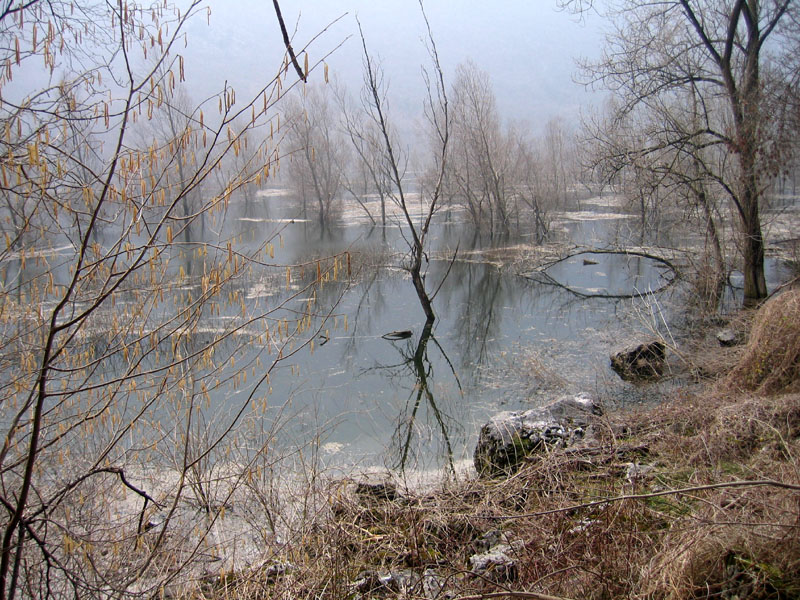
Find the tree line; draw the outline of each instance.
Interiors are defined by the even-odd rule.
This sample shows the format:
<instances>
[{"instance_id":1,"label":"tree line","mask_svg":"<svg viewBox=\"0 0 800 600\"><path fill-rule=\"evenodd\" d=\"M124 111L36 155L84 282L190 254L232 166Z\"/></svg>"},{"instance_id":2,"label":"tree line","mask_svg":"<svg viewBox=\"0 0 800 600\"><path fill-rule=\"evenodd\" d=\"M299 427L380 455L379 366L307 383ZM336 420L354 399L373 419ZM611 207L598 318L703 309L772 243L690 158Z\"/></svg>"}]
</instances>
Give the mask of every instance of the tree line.
<instances>
[{"instance_id":1,"label":"tree line","mask_svg":"<svg viewBox=\"0 0 800 600\"><path fill-rule=\"evenodd\" d=\"M498 110L489 74L469 60L457 66L453 83L446 90L449 99L447 165L443 173L440 209L458 208L466 213L468 222L484 233L495 236L530 228L540 244L548 234L553 211L568 207L579 195L579 166L574 128L559 117L549 118L540 135L532 133L532 123L504 123ZM398 177L415 194L437 183L438 169L427 167L441 142L426 117L420 131L397 131L383 81L383 65L370 55L372 68L379 71L384 115L396 152L397 176L381 156L384 149L380 121L371 117L374 103L369 80L356 96L336 81L312 83L288 97L283 114L289 124L284 144L289 156L281 175L301 201L303 213L323 225L336 221L344 203L356 203L373 225L394 227L397 222L387 217L387 204L398 201Z\"/></svg>"},{"instance_id":2,"label":"tree line","mask_svg":"<svg viewBox=\"0 0 800 600\"><path fill-rule=\"evenodd\" d=\"M731 269L743 272L745 305L756 305L767 296L764 260L763 214L778 191L796 190L798 122L798 8L789 0L710 2L681 0L653 5L636 0L600 2L574 0L560 4L574 12L599 11L611 25L602 57L581 63L578 76L585 84L607 92L605 105L567 127L562 119L550 119L539 136L531 135L528 125L501 118L489 75L468 60L456 68L447 87L449 134L438 209L461 207L474 227L496 236L523 229L541 244L549 231L552 212L574 203L582 190L608 188L621 194L639 218L639 232L644 243L668 213L683 213L682 225L703 233L706 240L702 271L711 273L705 282L709 305L716 305ZM298 93L286 116L294 124L286 140L297 157L287 169L288 182L304 200L316 203L320 222L335 215L335 204L347 197L359 203L373 223L379 222L364 199L380 199L380 225L386 226L385 202L395 197L397 185L380 160L380 124L368 118L370 94L363 91L355 102L341 87L320 85ZM405 145L424 148L414 156L402 151L395 158L403 169L402 179L412 173L420 191L438 180L438 170L423 168L438 151L435 133L424 130ZM725 233L728 221L735 224L733 235ZM396 131L396 150L405 148Z\"/></svg>"}]
</instances>

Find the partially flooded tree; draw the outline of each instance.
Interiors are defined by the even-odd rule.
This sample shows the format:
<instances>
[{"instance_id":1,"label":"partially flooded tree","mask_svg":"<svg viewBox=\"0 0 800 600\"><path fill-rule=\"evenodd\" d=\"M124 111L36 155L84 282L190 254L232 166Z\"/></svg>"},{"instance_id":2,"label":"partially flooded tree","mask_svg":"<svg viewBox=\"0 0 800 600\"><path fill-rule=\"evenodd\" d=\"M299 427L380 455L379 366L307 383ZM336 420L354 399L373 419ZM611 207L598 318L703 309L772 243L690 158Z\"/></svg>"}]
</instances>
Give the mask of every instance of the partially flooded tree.
<instances>
[{"instance_id":1,"label":"partially flooded tree","mask_svg":"<svg viewBox=\"0 0 800 600\"><path fill-rule=\"evenodd\" d=\"M316 205L319 225L322 230L331 222L337 202L343 189L344 177L349 159L348 147L339 129L339 119L331 100L328 86L307 85L287 99L283 114L288 123L286 127L286 149L291 154L287 171L291 186L302 200L304 213L309 201Z\"/></svg>"},{"instance_id":2,"label":"partially flooded tree","mask_svg":"<svg viewBox=\"0 0 800 600\"><path fill-rule=\"evenodd\" d=\"M377 197L380 207L380 224L385 238L387 222L386 203L391 201L390 196L392 189L392 171L388 169L384 157L384 140L378 123L368 117L369 110L355 104L342 87L337 92L337 102L341 111L343 129L354 151L354 159L350 164L350 170L347 174L344 186L348 193L364 210L374 225L376 222L368 207L367 201L371 197ZM369 107L372 102L368 94L363 100L364 106Z\"/></svg>"},{"instance_id":3,"label":"partially flooded tree","mask_svg":"<svg viewBox=\"0 0 800 600\"><path fill-rule=\"evenodd\" d=\"M141 133L142 139L137 145L149 146L155 137L156 145L171 145L175 152L175 171L166 173L167 180L166 185L171 187L173 178L177 185L186 180L191 150L190 146L180 143L185 135L192 130L192 102L184 87L177 87L169 101L162 104L162 110L156 112L150 122L152 130L142 127L137 128ZM175 214L175 219L182 218L184 222L175 228L181 230L184 241L188 243L193 242L192 228L199 226L202 230L204 215L199 200L203 191L200 185L190 193L183 196L180 203L180 214ZM155 75L162 79L168 75L163 65ZM199 216L198 220L191 217L195 211Z\"/></svg>"},{"instance_id":4,"label":"partially flooded tree","mask_svg":"<svg viewBox=\"0 0 800 600\"><path fill-rule=\"evenodd\" d=\"M287 70L280 64L256 96L242 100L230 86L199 106L180 101L186 21L211 14L196 1L177 6L159 2L147 8L126 2L5 1L0 8L0 225L5 240L0 261L0 600L17 597L157 597L198 561L237 484L251 477L262 448L252 449L238 470L227 470L217 498L205 502L205 518L192 512L194 490L211 490L202 465L219 465L236 430L248 417L254 423L268 405L269 375L280 360L304 348L314 312L312 287L332 269L343 273L340 263L320 261L305 279L286 265L272 275L273 240L238 245L239 232L219 218L244 186L263 184L279 160L277 123L273 106L286 83ZM219 183L214 176L227 155L241 153L250 143L254 156ZM208 218L216 237L202 240L182 235L199 218ZM244 303L249 287L285 290L257 303ZM300 312L280 312L283 301L297 294L312 298ZM191 255L199 271L190 277L181 260Z\"/></svg>"},{"instance_id":5,"label":"partially flooded tree","mask_svg":"<svg viewBox=\"0 0 800 600\"><path fill-rule=\"evenodd\" d=\"M564 209L571 198L570 186L575 184L578 179L575 158L575 148L572 134L559 118L551 118L545 125L544 134L536 139L528 135L522 127L517 127L511 134L513 153L516 159L514 170L515 191L522 203L531 211L534 233L537 243L543 242L550 229L551 215L554 210Z\"/></svg>"},{"instance_id":6,"label":"partially flooded tree","mask_svg":"<svg viewBox=\"0 0 800 600\"><path fill-rule=\"evenodd\" d=\"M589 78L610 88L619 98L619 117L637 110L663 112L663 108L685 100L693 94L699 101L698 120L694 129L674 131L665 126L655 144L659 147L670 146L679 153L687 143L692 147L714 148L728 156L726 172L718 174L737 215L740 230L739 245L742 256L745 305L755 304L767 296L764 268L764 243L761 220L768 185L786 159L785 114L773 92L797 83L784 79L782 85L771 85L770 78L780 72L770 66L793 46L790 39L797 34L788 26L797 16L798 7L789 0L733 0L722 2L702 0L679 0L655 3L632 0L609 2L608 12L616 27L602 61L588 66ZM583 9L587 3L577 0L562 3Z\"/></svg>"},{"instance_id":7,"label":"partially flooded tree","mask_svg":"<svg viewBox=\"0 0 800 600\"><path fill-rule=\"evenodd\" d=\"M560 120L552 118L545 126L543 136L538 139L531 135L524 124L502 125L488 73L481 72L471 61L458 66L452 90L452 127L450 158L445 178L445 193L449 202L457 203L465 208L472 222L478 229L501 235L507 234L525 220L523 213L527 209L537 242L542 242L549 229L548 212L557 206L562 206L567 202L569 186L574 176L571 138Z\"/></svg>"},{"instance_id":8,"label":"partially flooded tree","mask_svg":"<svg viewBox=\"0 0 800 600\"><path fill-rule=\"evenodd\" d=\"M452 90L453 118L451 148L451 157L447 178L451 188L448 193L466 207L473 223L480 227L488 223L490 233L509 233L514 209L514 157L511 151L509 140L502 129L494 95L488 75L478 69L474 63L468 62L458 66Z\"/></svg>"},{"instance_id":9,"label":"partially flooded tree","mask_svg":"<svg viewBox=\"0 0 800 600\"><path fill-rule=\"evenodd\" d=\"M410 274L416 293L428 323L435 321L431 295L426 286L424 265L427 261L426 253L429 233L433 218L441 204L450 140L451 118L443 74L435 44L423 6L420 1L422 13L427 27L429 50L433 67L433 72L424 71L427 94L425 113L432 132L433 143L431 160L435 174L433 183L420 200L421 211L418 217L411 201L404 178L404 162L395 133L391 125L387 105L386 91L381 68L369 52L363 30L361 36L364 54L365 108L369 117L377 127L382 142L380 150L382 167L388 175L392 185L391 198L401 211L409 248L407 269Z\"/></svg>"},{"instance_id":10,"label":"partially flooded tree","mask_svg":"<svg viewBox=\"0 0 800 600\"><path fill-rule=\"evenodd\" d=\"M566 125L561 117L553 117L546 122L543 135L538 144L540 160L542 164L544 195L549 198L551 205L564 207L568 201L570 193L570 186L577 181L575 159L574 134Z\"/></svg>"},{"instance_id":11,"label":"partially flooded tree","mask_svg":"<svg viewBox=\"0 0 800 600\"><path fill-rule=\"evenodd\" d=\"M696 270L697 298L709 310L717 309L728 273L722 233L722 209L726 195L726 153L714 144L697 143L692 133L697 131L701 119L698 98L681 94L656 109L630 111L620 114L619 107L612 101L604 115L584 124L587 164L602 181L613 184L639 218L639 244L658 243L658 238L670 216L699 225L695 229L705 237L705 248L701 254L693 253ZM675 139L682 134L682 144L671 144L667 138Z\"/></svg>"},{"instance_id":12,"label":"partially flooded tree","mask_svg":"<svg viewBox=\"0 0 800 600\"><path fill-rule=\"evenodd\" d=\"M660 166L669 165L669 161L642 150L651 144L655 145L658 133L652 130L660 127L658 119L638 114L629 114L622 118L615 110L616 106L612 101L608 106L606 113L584 123L584 151L585 165L601 182L612 186L622 196L627 208L638 216L638 244L650 243L657 238L661 211L667 207L661 205L664 194L665 172Z\"/></svg>"}]
</instances>

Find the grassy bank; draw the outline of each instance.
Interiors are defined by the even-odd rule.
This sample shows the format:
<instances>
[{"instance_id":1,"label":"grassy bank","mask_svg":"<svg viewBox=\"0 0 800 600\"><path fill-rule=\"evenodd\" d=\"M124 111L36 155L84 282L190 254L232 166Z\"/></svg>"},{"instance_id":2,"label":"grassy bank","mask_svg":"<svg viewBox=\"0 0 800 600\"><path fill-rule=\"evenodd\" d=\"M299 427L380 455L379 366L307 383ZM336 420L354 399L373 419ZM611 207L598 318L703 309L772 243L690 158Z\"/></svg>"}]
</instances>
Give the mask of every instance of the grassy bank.
<instances>
[{"instance_id":1,"label":"grassy bank","mask_svg":"<svg viewBox=\"0 0 800 600\"><path fill-rule=\"evenodd\" d=\"M594 434L584 446L538 455L510 479L449 482L434 492L394 494L389 488L377 496L338 481L327 491L328 502L262 567L219 577L201 595L216 598L326 598L391 597L424 598L799 598L800 589L800 292L787 292L764 306L749 325L748 343L733 351L696 347L697 372L714 373L702 386L681 391L665 404L645 410L604 416L596 425ZM509 561L479 572L470 558L498 542L504 543Z\"/></svg>"}]
</instances>

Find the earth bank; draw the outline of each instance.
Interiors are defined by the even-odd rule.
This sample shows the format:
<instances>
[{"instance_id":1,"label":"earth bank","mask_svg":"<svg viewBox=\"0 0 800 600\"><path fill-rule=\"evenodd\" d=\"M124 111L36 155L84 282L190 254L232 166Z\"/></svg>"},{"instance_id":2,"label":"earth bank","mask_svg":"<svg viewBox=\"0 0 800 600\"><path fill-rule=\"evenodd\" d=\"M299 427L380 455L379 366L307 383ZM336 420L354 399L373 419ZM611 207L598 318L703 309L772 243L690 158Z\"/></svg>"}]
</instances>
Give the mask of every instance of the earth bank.
<instances>
[{"instance_id":1,"label":"earth bank","mask_svg":"<svg viewBox=\"0 0 800 600\"><path fill-rule=\"evenodd\" d=\"M735 326L750 330L746 346L723 347L711 333L684 356L704 383L677 391L667 404L595 417L591 439L573 447L544 443L513 468L490 473L498 476L447 482L433 492L411 492L395 481L373 486L340 481L330 485L327 504L303 524L302 534L274 548L272 557L259 566L208 578L188 596L214 598L486 598L493 597L560 598L791 598L800 597L800 464L800 291L790 289L766 304L752 320L739 320Z\"/></svg>"}]
</instances>

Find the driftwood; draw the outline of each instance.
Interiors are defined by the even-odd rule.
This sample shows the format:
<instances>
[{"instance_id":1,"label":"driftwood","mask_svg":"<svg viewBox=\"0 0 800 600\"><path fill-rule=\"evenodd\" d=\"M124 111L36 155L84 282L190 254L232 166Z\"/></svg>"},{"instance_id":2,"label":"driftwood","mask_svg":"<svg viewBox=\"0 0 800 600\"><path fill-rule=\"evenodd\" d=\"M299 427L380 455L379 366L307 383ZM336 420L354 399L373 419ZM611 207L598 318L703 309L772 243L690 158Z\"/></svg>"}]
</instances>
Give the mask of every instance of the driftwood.
<instances>
[{"instance_id":1,"label":"driftwood","mask_svg":"<svg viewBox=\"0 0 800 600\"><path fill-rule=\"evenodd\" d=\"M388 340L397 340L408 339L413 335L412 331L408 330L399 330L384 334L381 338Z\"/></svg>"}]
</instances>

